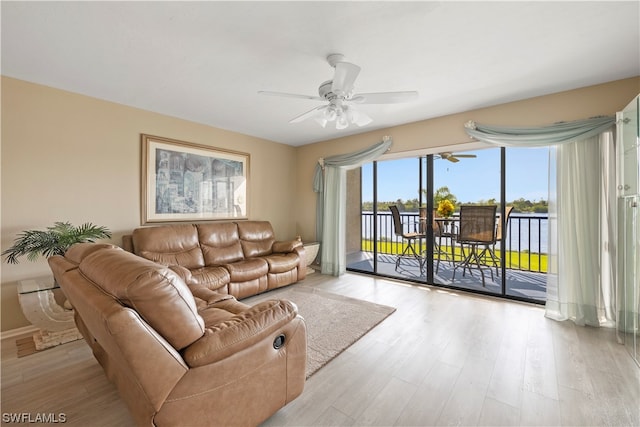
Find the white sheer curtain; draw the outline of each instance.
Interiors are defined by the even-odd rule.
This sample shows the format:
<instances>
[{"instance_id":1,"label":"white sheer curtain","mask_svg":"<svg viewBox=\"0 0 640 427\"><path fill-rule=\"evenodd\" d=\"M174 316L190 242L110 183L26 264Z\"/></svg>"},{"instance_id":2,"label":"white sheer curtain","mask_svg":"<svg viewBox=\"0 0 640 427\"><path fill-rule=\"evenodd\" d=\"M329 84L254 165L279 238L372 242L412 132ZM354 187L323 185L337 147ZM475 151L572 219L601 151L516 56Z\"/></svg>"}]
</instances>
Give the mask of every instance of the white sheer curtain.
<instances>
[{"instance_id":1,"label":"white sheer curtain","mask_svg":"<svg viewBox=\"0 0 640 427\"><path fill-rule=\"evenodd\" d=\"M615 325L615 222L615 161L612 128L615 122L615 117L598 117L574 122L565 122L538 128L510 128L482 125L470 122L465 125L468 134L479 140L498 145L525 147L552 145L549 180L549 251L546 316L558 320L571 320L580 325L611 326Z\"/></svg>"},{"instance_id":2,"label":"white sheer curtain","mask_svg":"<svg viewBox=\"0 0 640 427\"><path fill-rule=\"evenodd\" d=\"M360 166L365 163L375 160L387 151L392 146L392 140L386 136L383 141L363 150L347 154L320 159L316 167L314 179L314 191L318 193L316 211L316 237L321 243L320 257L322 273L337 276L346 273L346 171Z\"/></svg>"},{"instance_id":3,"label":"white sheer curtain","mask_svg":"<svg viewBox=\"0 0 640 427\"><path fill-rule=\"evenodd\" d=\"M550 166L557 168L549 185L555 185L556 191L551 193L549 202L550 234L549 270L547 288L546 316L558 320L571 320L579 325L602 326L615 326L615 181L612 131L582 140L552 147Z\"/></svg>"}]
</instances>

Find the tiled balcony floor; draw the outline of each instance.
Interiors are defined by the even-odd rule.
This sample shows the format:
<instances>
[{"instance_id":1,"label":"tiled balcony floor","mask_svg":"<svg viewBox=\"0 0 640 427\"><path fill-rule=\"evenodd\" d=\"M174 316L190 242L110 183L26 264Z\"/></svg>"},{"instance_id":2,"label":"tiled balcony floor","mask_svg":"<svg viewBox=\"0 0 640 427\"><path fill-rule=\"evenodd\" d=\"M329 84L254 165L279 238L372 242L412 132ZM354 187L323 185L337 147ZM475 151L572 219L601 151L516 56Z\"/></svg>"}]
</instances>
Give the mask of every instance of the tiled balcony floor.
<instances>
[{"instance_id":1,"label":"tiled balcony floor","mask_svg":"<svg viewBox=\"0 0 640 427\"><path fill-rule=\"evenodd\" d=\"M454 279L454 264L449 261L442 261L434 277L435 284L450 286L495 294L501 294L501 279L493 268L493 279L488 268L483 269L485 280L485 287L483 287L480 272L474 269L471 273L467 270L463 277L463 269L459 267L455 272ZM540 301L544 301L546 294L546 273L538 273L506 269L506 295ZM418 260L411 257L403 257L396 271L396 265L397 255L380 254L378 258L377 266L379 274L413 281L426 282L426 271L421 271ZM369 252L358 252L347 255L347 268L358 271L373 272L373 254Z\"/></svg>"}]
</instances>

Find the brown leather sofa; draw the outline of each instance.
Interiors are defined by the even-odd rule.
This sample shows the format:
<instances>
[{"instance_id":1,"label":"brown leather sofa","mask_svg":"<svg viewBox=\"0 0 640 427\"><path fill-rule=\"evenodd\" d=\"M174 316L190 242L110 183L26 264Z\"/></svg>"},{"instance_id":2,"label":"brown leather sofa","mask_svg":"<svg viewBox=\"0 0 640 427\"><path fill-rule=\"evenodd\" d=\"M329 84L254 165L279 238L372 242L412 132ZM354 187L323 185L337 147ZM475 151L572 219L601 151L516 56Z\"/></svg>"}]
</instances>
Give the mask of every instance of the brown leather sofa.
<instances>
[{"instance_id":1,"label":"brown leather sofa","mask_svg":"<svg viewBox=\"0 0 640 427\"><path fill-rule=\"evenodd\" d=\"M109 379L114 382L138 426L157 426L258 425L302 392L305 379L306 351L306 328L293 303L285 300L272 300L249 306L239 302L231 295L217 293L203 287L190 289L174 270L108 244L80 243L71 247L64 256L51 256L49 263L56 279L74 308L77 325Z\"/></svg>"},{"instance_id":2,"label":"brown leather sofa","mask_svg":"<svg viewBox=\"0 0 640 427\"><path fill-rule=\"evenodd\" d=\"M267 221L243 221L239 222L228 222L144 227L135 229L132 234L123 237L123 248L140 256L165 265L172 266L177 265L183 267L181 274L189 286L202 286L220 293L230 294L240 299L300 281L306 277L306 262L304 254L305 249L300 240L284 241L276 241L271 224Z\"/></svg>"}]
</instances>

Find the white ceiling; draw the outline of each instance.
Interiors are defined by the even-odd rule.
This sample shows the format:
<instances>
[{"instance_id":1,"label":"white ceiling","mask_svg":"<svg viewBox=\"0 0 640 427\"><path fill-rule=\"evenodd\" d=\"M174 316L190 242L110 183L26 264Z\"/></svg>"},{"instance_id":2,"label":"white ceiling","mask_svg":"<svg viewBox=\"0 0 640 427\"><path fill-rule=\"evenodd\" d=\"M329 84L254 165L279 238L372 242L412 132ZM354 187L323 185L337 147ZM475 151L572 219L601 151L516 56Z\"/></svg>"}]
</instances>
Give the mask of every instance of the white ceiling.
<instances>
[{"instance_id":1,"label":"white ceiling","mask_svg":"<svg viewBox=\"0 0 640 427\"><path fill-rule=\"evenodd\" d=\"M574 2L326 2L1 2L2 75L9 76L295 146L576 88L640 75L640 2ZM313 120L289 125L288 120L321 104L317 101L257 95L259 90L317 95L317 86L334 75L325 58L329 53L339 53L363 68L356 82L356 92L419 90L419 100L409 104L360 106L375 121L362 128L350 127L342 131L321 127Z\"/></svg>"}]
</instances>

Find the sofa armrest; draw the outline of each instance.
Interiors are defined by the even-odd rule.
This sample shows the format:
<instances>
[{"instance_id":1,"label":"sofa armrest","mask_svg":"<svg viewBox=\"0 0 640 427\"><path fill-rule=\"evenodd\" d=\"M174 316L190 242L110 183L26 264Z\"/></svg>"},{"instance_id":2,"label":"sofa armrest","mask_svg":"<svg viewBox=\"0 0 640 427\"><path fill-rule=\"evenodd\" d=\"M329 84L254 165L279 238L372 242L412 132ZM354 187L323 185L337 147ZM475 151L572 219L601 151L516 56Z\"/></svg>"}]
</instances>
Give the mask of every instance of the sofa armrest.
<instances>
[{"instance_id":1,"label":"sofa armrest","mask_svg":"<svg viewBox=\"0 0 640 427\"><path fill-rule=\"evenodd\" d=\"M235 297L229 294L223 294L213 291L207 287L200 286L189 287L194 297L204 300L208 307L209 306L227 300L235 299Z\"/></svg>"},{"instance_id":2,"label":"sofa armrest","mask_svg":"<svg viewBox=\"0 0 640 427\"><path fill-rule=\"evenodd\" d=\"M122 248L126 251L133 253L134 253L133 241L133 237L130 233L129 235L123 235L122 238Z\"/></svg>"},{"instance_id":3,"label":"sofa armrest","mask_svg":"<svg viewBox=\"0 0 640 427\"><path fill-rule=\"evenodd\" d=\"M285 325L297 317L297 306L292 302L285 300L271 300L257 304L246 311L216 325L206 328L203 336L183 350L183 356L187 364L191 367L204 366L224 359L251 346L268 336L277 332Z\"/></svg>"},{"instance_id":4,"label":"sofa armrest","mask_svg":"<svg viewBox=\"0 0 640 427\"><path fill-rule=\"evenodd\" d=\"M303 246L302 240L296 239L295 240L285 241L277 241L273 243L272 248L272 253L287 253L294 252L295 248Z\"/></svg>"}]
</instances>

